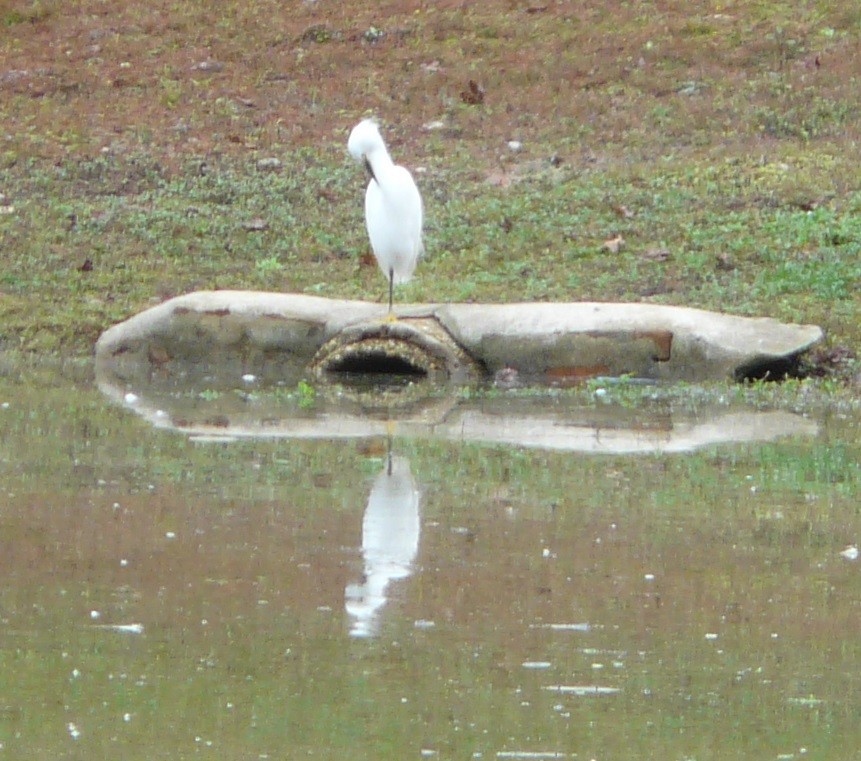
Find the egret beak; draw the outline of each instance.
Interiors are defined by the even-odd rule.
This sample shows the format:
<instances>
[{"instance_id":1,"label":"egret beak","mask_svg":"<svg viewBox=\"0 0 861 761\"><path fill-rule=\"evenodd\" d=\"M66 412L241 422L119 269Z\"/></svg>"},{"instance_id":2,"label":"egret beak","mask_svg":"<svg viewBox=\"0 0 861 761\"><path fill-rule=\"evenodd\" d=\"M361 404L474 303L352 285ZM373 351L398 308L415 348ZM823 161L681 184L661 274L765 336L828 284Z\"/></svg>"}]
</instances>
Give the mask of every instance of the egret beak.
<instances>
[{"instance_id":1,"label":"egret beak","mask_svg":"<svg viewBox=\"0 0 861 761\"><path fill-rule=\"evenodd\" d=\"M370 163L366 157L364 160L364 165L368 173L372 180L376 181L376 178L374 174L373 169Z\"/></svg>"}]
</instances>

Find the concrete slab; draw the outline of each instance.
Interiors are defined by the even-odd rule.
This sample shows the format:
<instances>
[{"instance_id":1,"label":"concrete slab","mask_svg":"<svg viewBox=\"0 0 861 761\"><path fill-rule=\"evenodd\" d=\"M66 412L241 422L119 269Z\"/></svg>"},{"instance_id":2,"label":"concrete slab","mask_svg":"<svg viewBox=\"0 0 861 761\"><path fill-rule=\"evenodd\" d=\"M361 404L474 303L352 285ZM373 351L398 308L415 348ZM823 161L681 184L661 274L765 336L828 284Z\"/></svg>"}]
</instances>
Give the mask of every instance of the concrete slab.
<instances>
[{"instance_id":1,"label":"concrete slab","mask_svg":"<svg viewBox=\"0 0 861 761\"><path fill-rule=\"evenodd\" d=\"M97 367L120 378L150 378L156 375L184 378L223 376L237 378L249 372L266 381L297 379L313 368L318 374L338 373L338 366L365 373L402 363L442 369L433 376L461 381L508 370L531 382L566 383L592 376L631 376L661 380L698 381L768 376L776 377L792 371L800 356L824 338L818 326L785 324L769 318L749 318L683 307L625 303L432 304L399 306L397 327L385 321L386 306L366 302L327 299L305 295L234 291L212 291L187 294L155 306L104 332L96 346ZM419 353L428 352L426 364Z\"/></svg>"}]
</instances>

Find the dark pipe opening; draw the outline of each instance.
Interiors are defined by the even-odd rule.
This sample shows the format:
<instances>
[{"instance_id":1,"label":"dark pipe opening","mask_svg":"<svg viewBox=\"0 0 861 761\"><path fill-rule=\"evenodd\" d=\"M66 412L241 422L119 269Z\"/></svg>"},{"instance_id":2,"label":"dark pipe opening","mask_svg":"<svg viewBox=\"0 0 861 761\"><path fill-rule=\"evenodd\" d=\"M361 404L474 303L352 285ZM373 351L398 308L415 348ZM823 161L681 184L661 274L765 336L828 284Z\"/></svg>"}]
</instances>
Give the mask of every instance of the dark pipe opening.
<instances>
[{"instance_id":1,"label":"dark pipe opening","mask_svg":"<svg viewBox=\"0 0 861 761\"><path fill-rule=\"evenodd\" d=\"M745 365L738 367L735 372L735 380L739 382L764 381L781 381L791 378L801 378L798 355L793 357L758 359Z\"/></svg>"},{"instance_id":2,"label":"dark pipe opening","mask_svg":"<svg viewBox=\"0 0 861 761\"><path fill-rule=\"evenodd\" d=\"M341 373L391 375L426 376L427 372L423 369L412 364L400 357L389 355L383 352L369 352L348 355L331 364L326 370L330 373Z\"/></svg>"}]
</instances>

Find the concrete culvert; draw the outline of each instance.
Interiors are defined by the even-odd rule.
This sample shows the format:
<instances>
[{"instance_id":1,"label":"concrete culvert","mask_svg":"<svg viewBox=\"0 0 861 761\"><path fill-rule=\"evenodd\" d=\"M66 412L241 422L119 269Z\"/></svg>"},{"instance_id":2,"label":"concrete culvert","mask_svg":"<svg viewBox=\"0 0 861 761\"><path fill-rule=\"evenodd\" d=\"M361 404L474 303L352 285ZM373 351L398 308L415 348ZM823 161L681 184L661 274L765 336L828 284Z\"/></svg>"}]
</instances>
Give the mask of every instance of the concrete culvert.
<instances>
[{"instance_id":1,"label":"concrete culvert","mask_svg":"<svg viewBox=\"0 0 861 761\"><path fill-rule=\"evenodd\" d=\"M483 373L481 367L462 349L436 320L431 318L399 320L395 322L374 321L353 326L342 331L321 347L310 366L319 378L334 379L350 375L394 375L462 382L481 377Z\"/></svg>"},{"instance_id":2,"label":"concrete culvert","mask_svg":"<svg viewBox=\"0 0 861 761\"><path fill-rule=\"evenodd\" d=\"M124 382L149 383L162 378L189 383L191 378L221 379L230 385L249 373L264 382L293 382L310 370L322 379L334 376L343 385L348 376L372 383L426 378L431 381L467 383L503 372L538 383L569 383L595 374L692 383L726 379L780 378L803 373L803 355L824 338L819 326L784 324L768 318L750 318L688 308L651 304L573 303L455 304L400 305L397 322L382 321L386 308L368 302L333 300L299 294L215 291L186 294L153 307L103 332L96 346L96 371L102 378L112 374Z\"/></svg>"}]
</instances>

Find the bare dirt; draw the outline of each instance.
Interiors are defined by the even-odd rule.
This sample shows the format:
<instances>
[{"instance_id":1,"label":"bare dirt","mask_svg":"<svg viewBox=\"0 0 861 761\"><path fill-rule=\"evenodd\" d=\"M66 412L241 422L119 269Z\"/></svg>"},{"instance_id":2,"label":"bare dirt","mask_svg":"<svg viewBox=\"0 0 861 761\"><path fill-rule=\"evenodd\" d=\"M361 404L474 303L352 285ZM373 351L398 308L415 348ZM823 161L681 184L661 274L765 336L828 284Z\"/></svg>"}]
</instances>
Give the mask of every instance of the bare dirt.
<instances>
[{"instance_id":1,"label":"bare dirt","mask_svg":"<svg viewBox=\"0 0 861 761\"><path fill-rule=\"evenodd\" d=\"M751 150L795 127L745 119L736 98L741 97L764 108L798 98L799 89L814 84L821 94L836 97L853 84L860 58L856 37L858 16L846 2L823 14L816 4L673 2L388 2L272 1L200 3L45 1L4 3L0 12L0 92L4 101L6 161L35 156L57 160L65 156L144 149L166 162L177 156L268 151L283 145L342 146L345 133L359 116L371 111L384 119L404 143L422 138L421 128L441 120L453 138L468 142L477 163L492 162L506 142L515 139L550 150L557 142L570 150L574 136L583 155L604 154L614 146L633 155L656 158L666 149L752 141ZM669 107L681 98L686 104L684 120L664 119L664 129L646 135L663 103ZM761 80L771 71L782 73L778 87Z\"/></svg>"}]
</instances>

